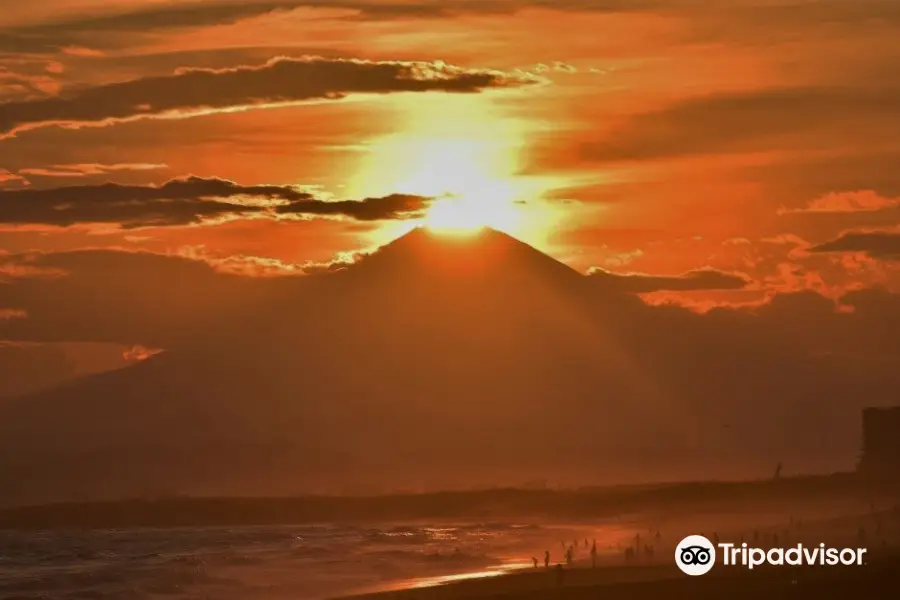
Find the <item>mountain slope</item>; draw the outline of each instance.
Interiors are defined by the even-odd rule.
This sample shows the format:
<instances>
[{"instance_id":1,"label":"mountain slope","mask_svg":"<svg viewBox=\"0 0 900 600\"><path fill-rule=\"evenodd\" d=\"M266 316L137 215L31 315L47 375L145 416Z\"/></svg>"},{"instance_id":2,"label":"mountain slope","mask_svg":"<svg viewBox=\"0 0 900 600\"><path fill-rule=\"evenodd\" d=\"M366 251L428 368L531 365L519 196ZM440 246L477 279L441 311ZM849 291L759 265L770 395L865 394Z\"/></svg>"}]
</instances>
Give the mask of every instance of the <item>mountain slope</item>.
<instances>
[{"instance_id":1,"label":"mountain slope","mask_svg":"<svg viewBox=\"0 0 900 600\"><path fill-rule=\"evenodd\" d=\"M745 459L748 437L721 429L720 415L734 415L756 406L752 398L770 392L747 366L775 360L785 379L797 372L816 373L815 366L774 349L747 345L732 350L717 344L714 329L704 333L665 310L648 309L633 297L597 293L586 277L517 240L490 230L469 238L452 238L417 229L343 271L267 288L253 308L232 315L186 344L125 370L95 376L0 406L0 487L17 490L23 498L53 498L68 494L119 496L163 492L253 494L289 493L362 484L391 488L424 485L439 487L512 483L537 478L577 481L632 477L668 478L674 469L701 468L733 451L735 463ZM805 390L792 391L800 415L821 389L838 389L825 376ZM759 436L769 446L800 443L797 431ZM819 410L819 419L847 420L846 412ZM786 404L781 419L794 418ZM691 326L696 344L683 334Z\"/></svg>"}]
</instances>

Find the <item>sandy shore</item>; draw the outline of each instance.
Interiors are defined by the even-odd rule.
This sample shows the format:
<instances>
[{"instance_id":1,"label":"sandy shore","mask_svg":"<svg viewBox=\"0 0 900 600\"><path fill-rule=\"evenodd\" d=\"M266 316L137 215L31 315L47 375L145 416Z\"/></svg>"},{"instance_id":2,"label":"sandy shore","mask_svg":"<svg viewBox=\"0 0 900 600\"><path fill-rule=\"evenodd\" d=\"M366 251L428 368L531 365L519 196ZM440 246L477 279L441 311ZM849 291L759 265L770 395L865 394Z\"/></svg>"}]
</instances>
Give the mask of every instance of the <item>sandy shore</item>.
<instances>
[{"instance_id":1,"label":"sandy shore","mask_svg":"<svg viewBox=\"0 0 900 600\"><path fill-rule=\"evenodd\" d=\"M794 599L858 599L899 597L900 589L900 555L880 557L860 567L768 567L750 571L740 568L719 569L701 577L690 577L681 573L674 565L654 565L566 569L561 585L555 571L541 569L432 587L358 596L356 600L589 600L597 599L664 600L687 600L761 598L767 600Z\"/></svg>"},{"instance_id":2,"label":"sandy shore","mask_svg":"<svg viewBox=\"0 0 900 600\"><path fill-rule=\"evenodd\" d=\"M764 598L770 600L785 598L845 599L900 598L900 510L894 506L885 510L861 509L838 516L818 516L801 522L783 514L727 515L706 514L687 516L667 522L662 536L650 535L653 528L644 523L639 540L626 540L607 550L593 569L582 553L573 567L563 568L561 583L555 566L525 569L488 577L478 577L434 585L412 582L403 589L355 597L367 600L534 600L614 598L639 600ZM866 563L859 566L781 567L767 566L749 570L743 567L717 565L708 575L692 577L683 574L674 563L674 546L687 533L703 533L706 526L706 535L720 536L723 542L738 543L745 540L752 546L767 548L793 546L799 543L811 548L823 543L831 547L867 547ZM653 555L640 556L630 561L622 560L621 549L629 545L642 545L647 541L656 547Z\"/></svg>"}]
</instances>

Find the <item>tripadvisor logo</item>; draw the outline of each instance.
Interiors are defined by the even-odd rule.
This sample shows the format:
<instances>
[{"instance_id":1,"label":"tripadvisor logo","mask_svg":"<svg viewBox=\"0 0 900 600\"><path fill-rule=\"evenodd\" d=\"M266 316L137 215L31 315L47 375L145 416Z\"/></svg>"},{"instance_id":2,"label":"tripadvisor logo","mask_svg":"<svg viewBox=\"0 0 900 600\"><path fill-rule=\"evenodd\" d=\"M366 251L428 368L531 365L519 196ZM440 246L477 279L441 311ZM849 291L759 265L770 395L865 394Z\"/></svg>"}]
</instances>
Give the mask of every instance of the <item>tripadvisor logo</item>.
<instances>
[{"instance_id":1,"label":"tripadvisor logo","mask_svg":"<svg viewBox=\"0 0 900 600\"><path fill-rule=\"evenodd\" d=\"M715 564L716 550L713 544L706 537L699 535L690 535L683 539L676 548L675 553L676 564L685 574L693 576L702 575L710 571Z\"/></svg>"},{"instance_id":2,"label":"tripadvisor logo","mask_svg":"<svg viewBox=\"0 0 900 600\"><path fill-rule=\"evenodd\" d=\"M724 566L743 566L749 569L766 564L774 566L812 566L863 565L866 548L840 548L826 547L824 543L810 548L800 544L787 548L772 548L767 550L760 548L750 547L745 543L738 545L731 543L721 543L717 544L722 560ZM694 576L708 573L716 563L717 550L715 545L702 535L690 535L679 543L675 551L675 561L680 570L688 575Z\"/></svg>"}]
</instances>

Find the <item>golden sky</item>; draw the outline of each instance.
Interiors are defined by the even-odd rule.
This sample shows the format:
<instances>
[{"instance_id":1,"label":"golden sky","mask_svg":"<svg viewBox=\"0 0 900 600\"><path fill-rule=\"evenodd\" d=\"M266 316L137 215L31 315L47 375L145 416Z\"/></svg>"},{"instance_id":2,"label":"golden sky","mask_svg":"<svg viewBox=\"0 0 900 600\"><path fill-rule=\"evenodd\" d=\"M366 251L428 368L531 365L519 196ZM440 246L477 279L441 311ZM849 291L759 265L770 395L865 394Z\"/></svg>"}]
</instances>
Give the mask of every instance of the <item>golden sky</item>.
<instances>
[{"instance_id":1,"label":"golden sky","mask_svg":"<svg viewBox=\"0 0 900 600\"><path fill-rule=\"evenodd\" d=\"M855 461L860 407L896 402L900 356L900 104L900 1L886 0L39 0L5 3L0 12L0 374L0 398L139 362L132 370L84 380L33 410L34 436L18 417L0 418L0 437L39 447L43 438L69 453L56 429L86 442L182 434L192 442L217 401L237 412L220 411L222 431L255 423L264 436L306 440L294 425L343 451L346 439L302 412L324 406L365 434L375 422L388 441L431 422L452 447L464 438L475 462L491 447L506 448L509 464L532 463L533 442L558 426L558 457L582 456L586 473L595 474L598 464L579 448L580 439L654 442L661 458L684 463L684 447L728 470L748 455L768 473L781 460L822 469ZM441 237L415 231L330 289L308 274L344 266L420 225L459 235L485 225L505 231L589 276L582 277L503 235L483 231L482 245L427 245ZM430 247L445 262L489 274L451 289L422 285L417 261ZM363 459L381 443L364 435L354 440ZM464 432L491 432L491 422L510 444ZM638 451L633 464L670 468ZM676 444L653 436L678 424ZM461 429L443 428L440 410ZM604 451L625 471L622 453ZM44 405L56 420L44 429ZM398 455L419 456L398 443Z\"/></svg>"},{"instance_id":2,"label":"golden sky","mask_svg":"<svg viewBox=\"0 0 900 600\"><path fill-rule=\"evenodd\" d=\"M0 244L7 254L86 248L139 249L211 260L235 259L291 268L330 260L386 242L421 222L451 228L485 224L507 231L579 269L683 278L682 283L646 296L705 308L717 303L759 303L777 292L811 289L834 298L851 289L876 285L897 289L900 224L900 88L893 77L900 61L898 4L889 0L577 0L407 1L377 0L293 1L46 0L5 7L0 22ZM109 182L115 189L84 188Z\"/></svg>"}]
</instances>

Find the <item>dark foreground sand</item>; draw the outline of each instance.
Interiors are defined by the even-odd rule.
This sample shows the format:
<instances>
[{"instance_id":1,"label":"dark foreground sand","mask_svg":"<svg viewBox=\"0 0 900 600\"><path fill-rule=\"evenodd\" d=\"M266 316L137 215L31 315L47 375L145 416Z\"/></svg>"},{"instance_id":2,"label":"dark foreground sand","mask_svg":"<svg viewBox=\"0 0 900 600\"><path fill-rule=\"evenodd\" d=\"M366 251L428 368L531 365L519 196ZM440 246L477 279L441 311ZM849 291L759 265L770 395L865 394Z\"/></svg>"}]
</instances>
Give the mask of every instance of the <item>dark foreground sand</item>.
<instances>
[{"instance_id":1,"label":"dark foreground sand","mask_svg":"<svg viewBox=\"0 0 900 600\"><path fill-rule=\"evenodd\" d=\"M636 600L711 600L752 599L776 600L787 599L844 600L887 599L900 598L900 555L879 558L859 567L770 567L748 570L741 568L717 568L705 576L691 577L682 574L674 565L605 567L596 569L580 568L565 570L563 584L558 584L556 571L543 569L476 580L470 580L434 587L381 593L356 598L369 600L561 600L625 599Z\"/></svg>"}]
</instances>

